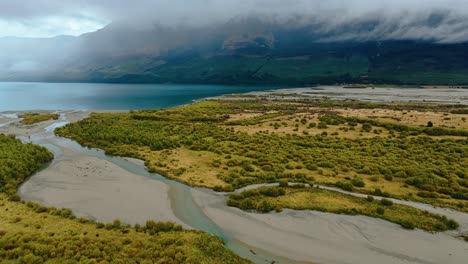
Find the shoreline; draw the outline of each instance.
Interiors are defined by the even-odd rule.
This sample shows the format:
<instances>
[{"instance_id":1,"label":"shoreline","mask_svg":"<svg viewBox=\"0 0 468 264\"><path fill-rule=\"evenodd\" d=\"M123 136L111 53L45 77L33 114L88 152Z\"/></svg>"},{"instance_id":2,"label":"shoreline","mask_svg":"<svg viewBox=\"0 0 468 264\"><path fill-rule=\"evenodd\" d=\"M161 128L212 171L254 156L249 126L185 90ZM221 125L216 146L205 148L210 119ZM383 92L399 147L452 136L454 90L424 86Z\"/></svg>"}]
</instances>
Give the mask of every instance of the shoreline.
<instances>
[{"instance_id":1,"label":"shoreline","mask_svg":"<svg viewBox=\"0 0 468 264\"><path fill-rule=\"evenodd\" d=\"M393 103L397 102L406 103L434 104L451 105L468 105L468 89L456 89L454 88L440 89L410 88L388 87L346 88L343 86L334 85L336 86L319 86L296 88L283 88L261 91L254 91L242 94L236 94L233 96L229 94L210 98L235 100L247 100L251 97L268 97L279 100L284 99L321 99L344 100L353 100L365 102L384 103ZM405 91L405 95L400 93L401 89Z\"/></svg>"}]
</instances>

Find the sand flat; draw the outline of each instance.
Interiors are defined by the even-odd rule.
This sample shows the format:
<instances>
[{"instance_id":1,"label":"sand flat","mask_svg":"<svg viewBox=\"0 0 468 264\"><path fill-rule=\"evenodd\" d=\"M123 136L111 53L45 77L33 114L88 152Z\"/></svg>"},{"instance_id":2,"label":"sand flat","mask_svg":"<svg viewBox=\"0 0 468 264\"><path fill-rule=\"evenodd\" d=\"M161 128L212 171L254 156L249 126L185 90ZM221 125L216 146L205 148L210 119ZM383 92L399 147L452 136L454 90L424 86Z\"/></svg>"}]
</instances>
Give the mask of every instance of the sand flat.
<instances>
[{"instance_id":1,"label":"sand flat","mask_svg":"<svg viewBox=\"0 0 468 264\"><path fill-rule=\"evenodd\" d=\"M77 216L90 217L102 222L110 222L118 218L125 223L134 224L138 223L143 224L148 220L181 222L172 214L170 202L168 198L168 188L164 183L133 174L108 161L94 157L75 155L69 150L65 150L62 158L50 165L48 169L37 174L20 187L19 194L26 200L40 201L45 205L72 209Z\"/></svg>"},{"instance_id":2,"label":"sand flat","mask_svg":"<svg viewBox=\"0 0 468 264\"><path fill-rule=\"evenodd\" d=\"M316 263L377 263L381 264L406 263L420 263L429 264L446 263L461 264L465 263L468 255L468 243L462 241L444 233L433 234L419 230L406 230L395 224L383 220L360 216L341 215L311 211L297 211L287 209L280 213L261 214L244 212L236 208L231 208L224 205L225 197L219 195L215 199L210 191L202 191L194 189L191 193L206 215L235 239L240 240L244 243L298 261L310 261Z\"/></svg>"}]
</instances>

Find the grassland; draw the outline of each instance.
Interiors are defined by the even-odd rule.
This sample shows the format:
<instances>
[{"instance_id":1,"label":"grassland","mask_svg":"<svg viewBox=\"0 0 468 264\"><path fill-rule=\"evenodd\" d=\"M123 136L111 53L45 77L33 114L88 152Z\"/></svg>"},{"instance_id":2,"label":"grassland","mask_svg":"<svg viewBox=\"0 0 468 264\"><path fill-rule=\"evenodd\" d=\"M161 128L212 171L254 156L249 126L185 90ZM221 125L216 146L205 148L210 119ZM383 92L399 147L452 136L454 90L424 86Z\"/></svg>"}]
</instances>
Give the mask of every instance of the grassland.
<instances>
[{"instance_id":1,"label":"grassland","mask_svg":"<svg viewBox=\"0 0 468 264\"><path fill-rule=\"evenodd\" d=\"M236 97L231 100L210 100L171 109L138 111L128 113L94 114L89 118L56 130L59 135L71 138L86 146L101 148L111 154L143 159L150 170L194 186L201 186L228 191L252 184L277 182L287 180L292 182L315 183L336 186L361 193L412 200L468 212L468 131L466 127L466 107L418 104L382 104L342 101L304 99L298 100L286 99L276 101L268 98Z\"/></svg>"},{"instance_id":2,"label":"grassland","mask_svg":"<svg viewBox=\"0 0 468 264\"><path fill-rule=\"evenodd\" d=\"M145 225L131 227L116 220L112 223L97 223L87 219L74 217L70 209L58 209L45 207L35 203L22 203L16 192L17 186L46 162L50 161L54 156L44 148L31 144L23 144L13 137L0 134L0 263L139 263L250 263L225 248L222 241L216 237L203 232L182 230L181 226L170 223L147 221Z\"/></svg>"},{"instance_id":3,"label":"grassland","mask_svg":"<svg viewBox=\"0 0 468 264\"><path fill-rule=\"evenodd\" d=\"M32 125L33 124L38 123L49 120L51 119L56 120L60 117L59 116L58 114L48 113L24 113L19 116L20 118L24 118L21 121L21 123L28 125Z\"/></svg>"},{"instance_id":4,"label":"grassland","mask_svg":"<svg viewBox=\"0 0 468 264\"><path fill-rule=\"evenodd\" d=\"M8 200L6 195L0 193L0 258L3 263L249 263L227 250L218 238L203 232L181 230L180 226L175 226L169 223L157 223L150 221L144 226L134 228L126 226L117 221L106 225L82 219L76 219L71 215L69 210L62 210L48 209L39 205L30 203L25 204Z\"/></svg>"}]
</instances>

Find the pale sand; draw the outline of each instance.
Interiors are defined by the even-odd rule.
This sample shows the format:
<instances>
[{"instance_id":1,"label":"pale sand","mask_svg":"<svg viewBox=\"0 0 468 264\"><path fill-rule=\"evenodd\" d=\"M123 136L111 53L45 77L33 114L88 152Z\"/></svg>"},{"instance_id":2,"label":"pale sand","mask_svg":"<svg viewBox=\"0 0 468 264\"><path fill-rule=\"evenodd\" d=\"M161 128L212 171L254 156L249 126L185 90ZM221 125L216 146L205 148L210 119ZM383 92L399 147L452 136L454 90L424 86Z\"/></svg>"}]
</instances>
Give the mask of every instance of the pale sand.
<instances>
[{"instance_id":1,"label":"pale sand","mask_svg":"<svg viewBox=\"0 0 468 264\"><path fill-rule=\"evenodd\" d=\"M468 105L468 89L447 89L441 90L414 88L391 88L393 87L365 88L349 89L342 86L319 86L315 87L293 88L280 89L265 91L257 91L246 93L246 95L254 96L266 97L277 100L285 99L294 100L309 98L349 99L361 101L388 102L409 102L428 103L451 104L457 104ZM255 97L230 97L230 95L216 97L217 98L232 100L248 100L255 99Z\"/></svg>"},{"instance_id":2,"label":"pale sand","mask_svg":"<svg viewBox=\"0 0 468 264\"><path fill-rule=\"evenodd\" d=\"M225 207L225 197L219 195L215 198L211 191L193 189L191 193L204 212L211 219L227 233L246 244L298 261L311 261L321 263L432 263L454 263L465 264L468 256L468 243L462 241L443 233L433 234L419 230L408 231L395 224L383 220L360 216L352 216L331 214L311 211L303 211L285 210L281 213L260 214L244 212L236 208Z\"/></svg>"},{"instance_id":3,"label":"pale sand","mask_svg":"<svg viewBox=\"0 0 468 264\"><path fill-rule=\"evenodd\" d=\"M171 203L168 195L169 187L162 182L132 173L105 159L88 155L80 151L79 147L72 147L64 144L52 134L54 124L63 124L67 122L75 122L88 116L90 112L82 111L63 111L59 120L51 120L31 125L24 125L19 122L0 128L0 133L13 134L26 142L40 143L54 152L55 158L48 168L34 175L19 188L18 193L25 201L35 201L45 205L61 208L70 208L76 216L88 218L103 222L111 222L116 219L128 224L144 224L147 220L164 221L170 221L183 224L172 212Z\"/></svg>"},{"instance_id":4,"label":"pale sand","mask_svg":"<svg viewBox=\"0 0 468 264\"><path fill-rule=\"evenodd\" d=\"M131 173L106 160L95 157L80 155L67 149L62 149L63 155L60 159L55 161L48 169L35 175L18 189L20 196L27 200L38 201L45 205L71 209L79 217L88 217L103 222L109 222L119 218L123 223L134 224L138 223L143 224L148 220L181 222L173 215L168 195L168 187L164 183Z\"/></svg>"}]
</instances>

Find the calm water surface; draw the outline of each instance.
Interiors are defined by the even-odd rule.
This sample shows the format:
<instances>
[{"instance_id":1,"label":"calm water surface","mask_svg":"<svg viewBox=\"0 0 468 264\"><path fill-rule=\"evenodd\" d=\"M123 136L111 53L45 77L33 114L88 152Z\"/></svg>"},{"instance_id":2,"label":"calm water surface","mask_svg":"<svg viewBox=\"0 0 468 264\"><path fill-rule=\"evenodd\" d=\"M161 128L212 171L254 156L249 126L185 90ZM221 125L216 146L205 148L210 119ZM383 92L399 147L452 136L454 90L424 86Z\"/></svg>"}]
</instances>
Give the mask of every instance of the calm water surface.
<instances>
[{"instance_id":1,"label":"calm water surface","mask_svg":"<svg viewBox=\"0 0 468 264\"><path fill-rule=\"evenodd\" d=\"M0 82L0 111L35 110L115 110L138 109L150 109L170 107L189 103L194 100L214 96L225 94L267 90L278 87L247 86L201 85L150 84L99 84L77 83L24 83Z\"/></svg>"}]
</instances>

